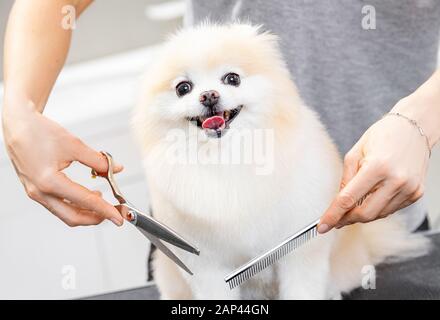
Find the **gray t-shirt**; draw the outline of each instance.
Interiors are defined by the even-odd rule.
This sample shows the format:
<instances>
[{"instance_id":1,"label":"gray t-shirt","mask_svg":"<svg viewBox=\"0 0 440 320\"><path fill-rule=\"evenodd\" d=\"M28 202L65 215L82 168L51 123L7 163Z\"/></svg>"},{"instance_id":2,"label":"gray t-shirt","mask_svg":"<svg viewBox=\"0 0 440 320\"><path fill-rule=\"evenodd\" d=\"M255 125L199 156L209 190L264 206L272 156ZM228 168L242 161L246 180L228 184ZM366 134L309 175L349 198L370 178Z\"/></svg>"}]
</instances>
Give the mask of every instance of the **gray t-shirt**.
<instances>
[{"instance_id":1,"label":"gray t-shirt","mask_svg":"<svg viewBox=\"0 0 440 320\"><path fill-rule=\"evenodd\" d=\"M357 141L369 126L381 118L383 114L389 111L399 99L408 95L420 86L436 70L439 41L440 21L440 0L299 0L192 0L189 4L187 23L192 24L207 20L221 22L229 22L237 19L255 24L260 24L280 37L281 49L300 93L306 104L318 112L327 129L342 154L346 153ZM420 224L427 212L422 200L404 210L410 228L415 228Z\"/></svg>"}]
</instances>

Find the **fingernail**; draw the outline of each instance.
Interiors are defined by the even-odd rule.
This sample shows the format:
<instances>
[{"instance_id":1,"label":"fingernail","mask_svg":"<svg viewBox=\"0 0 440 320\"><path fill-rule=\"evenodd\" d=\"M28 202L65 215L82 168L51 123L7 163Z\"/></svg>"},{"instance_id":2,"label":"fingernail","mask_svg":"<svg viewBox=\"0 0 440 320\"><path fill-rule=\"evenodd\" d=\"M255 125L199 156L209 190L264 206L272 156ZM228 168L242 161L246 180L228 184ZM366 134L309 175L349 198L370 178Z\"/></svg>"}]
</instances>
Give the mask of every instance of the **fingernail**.
<instances>
[{"instance_id":1,"label":"fingernail","mask_svg":"<svg viewBox=\"0 0 440 320\"><path fill-rule=\"evenodd\" d=\"M122 220L119 220L115 218L110 218L111 221L117 226L122 226Z\"/></svg>"},{"instance_id":2,"label":"fingernail","mask_svg":"<svg viewBox=\"0 0 440 320\"><path fill-rule=\"evenodd\" d=\"M124 169L123 165L119 164L120 163L115 163L114 166L115 169L121 171Z\"/></svg>"},{"instance_id":3,"label":"fingernail","mask_svg":"<svg viewBox=\"0 0 440 320\"><path fill-rule=\"evenodd\" d=\"M322 234L323 233L327 233L325 232L329 231L329 226L326 224L320 224L318 227L318 232Z\"/></svg>"}]
</instances>

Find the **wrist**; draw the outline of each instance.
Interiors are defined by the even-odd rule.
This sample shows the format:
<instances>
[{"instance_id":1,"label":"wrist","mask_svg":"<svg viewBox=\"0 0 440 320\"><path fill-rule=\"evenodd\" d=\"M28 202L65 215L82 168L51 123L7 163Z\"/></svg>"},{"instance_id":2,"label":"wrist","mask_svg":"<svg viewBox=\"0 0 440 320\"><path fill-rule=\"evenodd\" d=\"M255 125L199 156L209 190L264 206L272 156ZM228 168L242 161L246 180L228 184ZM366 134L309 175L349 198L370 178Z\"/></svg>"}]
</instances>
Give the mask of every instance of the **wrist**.
<instances>
[{"instance_id":1,"label":"wrist","mask_svg":"<svg viewBox=\"0 0 440 320\"><path fill-rule=\"evenodd\" d=\"M10 90L5 90L3 102L2 118L5 120L17 118L30 113L39 112L37 107L34 102L23 95L13 92Z\"/></svg>"},{"instance_id":2,"label":"wrist","mask_svg":"<svg viewBox=\"0 0 440 320\"><path fill-rule=\"evenodd\" d=\"M411 119L416 121L418 125L422 128L425 135L427 136L430 148L432 149L436 143L440 140L440 76L438 73L435 80L434 76L412 94L402 99L392 108L390 112L399 113Z\"/></svg>"},{"instance_id":3,"label":"wrist","mask_svg":"<svg viewBox=\"0 0 440 320\"><path fill-rule=\"evenodd\" d=\"M7 143L9 139L14 139L26 126L32 120L32 116L39 112L32 101L15 96L9 95L5 93L3 106L2 113L2 124L4 135L5 140Z\"/></svg>"},{"instance_id":4,"label":"wrist","mask_svg":"<svg viewBox=\"0 0 440 320\"><path fill-rule=\"evenodd\" d=\"M431 147L427 136L424 132L423 128L413 119L406 116L401 113L397 112L390 111L389 113L385 114L383 118L390 116L398 117L405 120L406 121L418 131L420 135L424 140L428 151L429 157L430 159L431 155L432 147Z\"/></svg>"}]
</instances>

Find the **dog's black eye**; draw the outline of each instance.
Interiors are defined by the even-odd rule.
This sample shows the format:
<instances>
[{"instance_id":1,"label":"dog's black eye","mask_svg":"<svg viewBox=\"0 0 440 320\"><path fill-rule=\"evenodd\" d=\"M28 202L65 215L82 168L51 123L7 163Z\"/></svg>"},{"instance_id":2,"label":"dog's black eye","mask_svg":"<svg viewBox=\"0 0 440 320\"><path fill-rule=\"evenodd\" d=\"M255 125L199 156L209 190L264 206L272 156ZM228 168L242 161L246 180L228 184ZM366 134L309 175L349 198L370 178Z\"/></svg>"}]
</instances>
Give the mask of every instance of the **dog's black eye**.
<instances>
[{"instance_id":1,"label":"dog's black eye","mask_svg":"<svg viewBox=\"0 0 440 320\"><path fill-rule=\"evenodd\" d=\"M240 84L240 77L238 74L234 73L227 73L223 78L223 83L228 85L239 86Z\"/></svg>"},{"instance_id":2,"label":"dog's black eye","mask_svg":"<svg viewBox=\"0 0 440 320\"><path fill-rule=\"evenodd\" d=\"M189 93L192 89L192 85L191 83L187 81L182 81L184 82L180 82L176 87L176 93L178 97L180 97Z\"/></svg>"}]
</instances>

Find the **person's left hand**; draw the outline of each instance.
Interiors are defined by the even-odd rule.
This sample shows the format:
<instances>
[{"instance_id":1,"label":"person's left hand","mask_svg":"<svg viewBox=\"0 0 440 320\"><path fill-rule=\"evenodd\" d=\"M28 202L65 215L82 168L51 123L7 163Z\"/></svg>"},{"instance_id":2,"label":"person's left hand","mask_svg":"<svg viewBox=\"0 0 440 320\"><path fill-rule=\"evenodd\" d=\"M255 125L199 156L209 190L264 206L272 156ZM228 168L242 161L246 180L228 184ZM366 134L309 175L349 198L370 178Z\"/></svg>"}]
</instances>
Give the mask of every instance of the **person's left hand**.
<instances>
[{"instance_id":1,"label":"person's left hand","mask_svg":"<svg viewBox=\"0 0 440 320\"><path fill-rule=\"evenodd\" d=\"M334 227L338 228L358 222L367 222L385 217L415 202L423 195L425 178L429 159L429 151L424 137L420 135L419 130L405 119L390 115L380 120L371 126L351 150L345 155L343 175L341 183L341 190L322 217L318 227L319 233L325 233ZM401 100L395 108L403 104L409 104L408 100ZM368 194L360 206L356 206L357 202Z\"/></svg>"}]
</instances>

